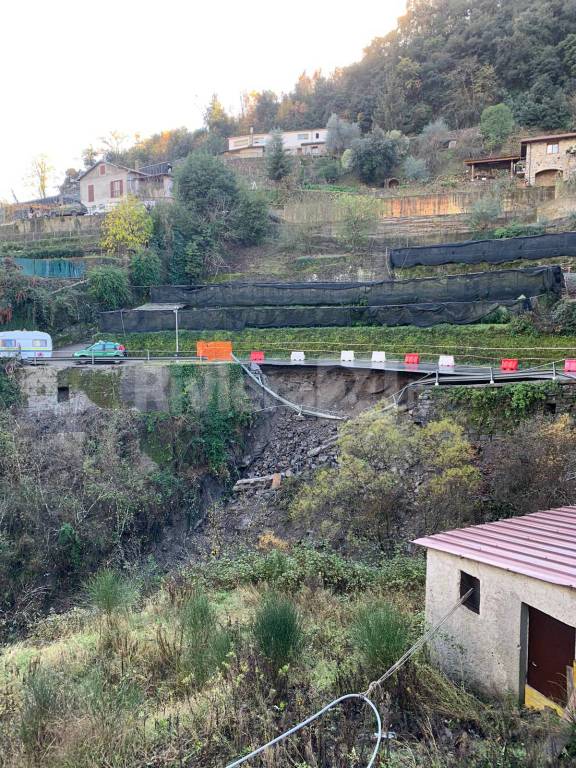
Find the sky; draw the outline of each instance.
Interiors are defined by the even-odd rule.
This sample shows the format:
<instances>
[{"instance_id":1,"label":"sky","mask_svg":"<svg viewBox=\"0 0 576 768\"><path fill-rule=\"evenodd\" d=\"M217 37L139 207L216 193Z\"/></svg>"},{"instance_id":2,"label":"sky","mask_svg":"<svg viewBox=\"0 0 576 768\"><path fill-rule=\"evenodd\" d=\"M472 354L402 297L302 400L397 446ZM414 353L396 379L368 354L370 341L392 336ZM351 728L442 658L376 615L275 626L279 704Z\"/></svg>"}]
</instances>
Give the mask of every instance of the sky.
<instances>
[{"instance_id":1,"label":"sky","mask_svg":"<svg viewBox=\"0 0 576 768\"><path fill-rule=\"evenodd\" d=\"M319 0L315 3L258 3L224 0L98 0L97 4L66 0L3 0L0 33L0 70L2 74L0 130L0 200L12 200L12 189L20 200L36 196L27 179L33 157L44 153L55 168L54 181L60 180L66 168L81 167L81 150L88 145L100 146L100 138L116 130L132 138L137 133L144 137L159 131L184 126L192 130L201 126L203 112L212 94L216 92L226 109L238 113L242 91L270 89L279 93L291 90L300 72L321 69L325 74L358 60L371 40L394 29L396 18L404 13L407 0L330 0Z\"/></svg>"}]
</instances>

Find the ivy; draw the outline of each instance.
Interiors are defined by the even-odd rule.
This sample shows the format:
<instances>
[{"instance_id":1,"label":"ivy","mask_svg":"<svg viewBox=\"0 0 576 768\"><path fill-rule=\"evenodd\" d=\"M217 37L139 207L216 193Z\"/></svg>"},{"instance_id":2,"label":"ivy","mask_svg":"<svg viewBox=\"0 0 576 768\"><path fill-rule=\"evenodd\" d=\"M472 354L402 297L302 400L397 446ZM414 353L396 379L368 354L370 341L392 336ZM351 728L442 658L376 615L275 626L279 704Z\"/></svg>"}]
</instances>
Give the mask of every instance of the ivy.
<instances>
[{"instance_id":1,"label":"ivy","mask_svg":"<svg viewBox=\"0 0 576 768\"><path fill-rule=\"evenodd\" d=\"M6 364L0 363L0 409L6 409L18 403L20 399L20 390L15 378L13 375L8 374Z\"/></svg>"}]
</instances>

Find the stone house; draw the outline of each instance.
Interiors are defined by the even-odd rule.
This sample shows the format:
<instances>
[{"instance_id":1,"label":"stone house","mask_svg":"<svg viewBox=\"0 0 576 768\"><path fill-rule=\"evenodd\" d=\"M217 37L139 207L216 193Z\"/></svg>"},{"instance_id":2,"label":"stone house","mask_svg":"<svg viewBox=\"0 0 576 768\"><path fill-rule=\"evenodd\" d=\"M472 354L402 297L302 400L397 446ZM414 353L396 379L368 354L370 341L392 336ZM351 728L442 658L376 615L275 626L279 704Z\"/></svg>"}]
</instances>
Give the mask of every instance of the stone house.
<instances>
[{"instance_id":1,"label":"stone house","mask_svg":"<svg viewBox=\"0 0 576 768\"><path fill-rule=\"evenodd\" d=\"M557 180L569 178L576 170L576 132L562 134L537 136L521 140L521 154L525 164L525 178L528 184L540 186L554 186Z\"/></svg>"},{"instance_id":2,"label":"stone house","mask_svg":"<svg viewBox=\"0 0 576 768\"><path fill-rule=\"evenodd\" d=\"M80 192L80 200L90 213L105 212L113 207L129 195L133 195L150 207L154 205L160 200L171 200L173 187L172 170L171 164L166 162L142 167L137 169L131 169L118 164L103 161L99 161L78 177Z\"/></svg>"},{"instance_id":3,"label":"stone house","mask_svg":"<svg viewBox=\"0 0 576 768\"><path fill-rule=\"evenodd\" d=\"M288 154L297 155L317 156L326 154L325 146L326 142L327 130L323 129L304 129L297 131L282 131L283 145ZM252 133L242 136L233 136L228 139L228 149L225 155L233 155L241 157L264 157L266 149L266 145L272 135L268 133Z\"/></svg>"},{"instance_id":4,"label":"stone house","mask_svg":"<svg viewBox=\"0 0 576 768\"><path fill-rule=\"evenodd\" d=\"M576 671L576 506L555 509L446 532L418 539L414 542L427 548L426 620L432 626L446 615L458 599L472 589L472 594L460 608L456 610L432 642L432 654L442 669L453 678L462 677L475 687L493 695L512 694L521 705L536 708L550 707L562 714L570 700L574 704L574 678Z\"/></svg>"}]
</instances>

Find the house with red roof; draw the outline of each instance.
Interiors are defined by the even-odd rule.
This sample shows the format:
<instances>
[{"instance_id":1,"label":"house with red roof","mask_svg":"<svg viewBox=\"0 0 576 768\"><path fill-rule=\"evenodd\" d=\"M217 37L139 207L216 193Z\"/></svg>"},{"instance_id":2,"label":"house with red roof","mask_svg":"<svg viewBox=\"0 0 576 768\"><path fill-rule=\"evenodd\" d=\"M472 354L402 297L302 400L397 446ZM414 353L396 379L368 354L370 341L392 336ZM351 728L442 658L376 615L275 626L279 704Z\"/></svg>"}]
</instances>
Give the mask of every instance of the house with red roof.
<instances>
[{"instance_id":1,"label":"house with red roof","mask_svg":"<svg viewBox=\"0 0 576 768\"><path fill-rule=\"evenodd\" d=\"M549 707L561 714L576 704L574 691L576 647L576 506L569 506L445 532L417 539L414 543L427 548L426 620L432 626L446 615L457 600L472 590L462 607L454 612L432 643L433 656L445 672L454 678L463 678L475 687L493 695L513 694L521 705L540 709Z\"/></svg>"}]
</instances>

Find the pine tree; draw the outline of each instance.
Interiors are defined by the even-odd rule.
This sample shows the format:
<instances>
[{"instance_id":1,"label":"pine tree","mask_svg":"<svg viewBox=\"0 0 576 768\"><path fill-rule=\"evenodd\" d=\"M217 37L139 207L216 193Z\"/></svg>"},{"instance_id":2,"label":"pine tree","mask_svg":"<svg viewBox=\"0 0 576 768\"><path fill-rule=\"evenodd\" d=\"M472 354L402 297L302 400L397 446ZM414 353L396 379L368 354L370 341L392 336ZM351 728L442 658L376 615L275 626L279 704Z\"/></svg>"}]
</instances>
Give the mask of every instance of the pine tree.
<instances>
[{"instance_id":1,"label":"pine tree","mask_svg":"<svg viewBox=\"0 0 576 768\"><path fill-rule=\"evenodd\" d=\"M270 140L266 146L267 170L268 178L274 181L280 181L291 173L292 163L290 158L283 145L283 140L282 133L278 131L274 131L271 136Z\"/></svg>"}]
</instances>

